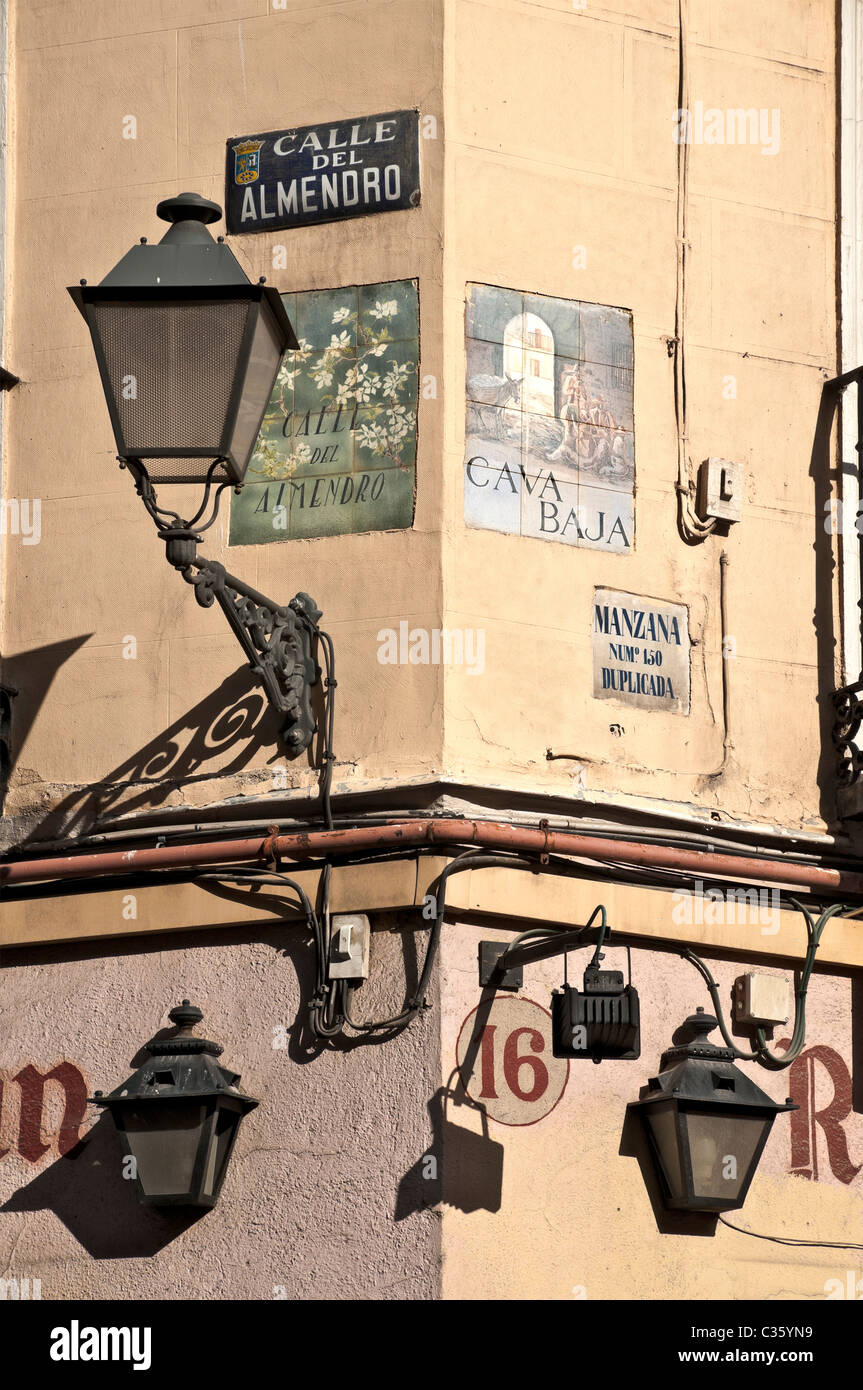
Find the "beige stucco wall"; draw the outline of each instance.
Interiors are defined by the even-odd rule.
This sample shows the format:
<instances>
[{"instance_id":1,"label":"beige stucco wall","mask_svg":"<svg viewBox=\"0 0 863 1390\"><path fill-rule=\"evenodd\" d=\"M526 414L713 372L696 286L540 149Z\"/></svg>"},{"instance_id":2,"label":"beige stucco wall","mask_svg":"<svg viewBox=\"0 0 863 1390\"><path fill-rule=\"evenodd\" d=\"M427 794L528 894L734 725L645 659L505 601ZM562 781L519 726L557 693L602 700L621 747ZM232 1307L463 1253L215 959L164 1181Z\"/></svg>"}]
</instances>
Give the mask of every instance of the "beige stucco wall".
<instances>
[{"instance_id":1,"label":"beige stucco wall","mask_svg":"<svg viewBox=\"0 0 863 1390\"><path fill-rule=\"evenodd\" d=\"M709 995L692 966L672 953L632 951L632 979L641 999L641 1058L631 1061L571 1061L563 1095L552 1111L532 1124L530 1108L515 1126L488 1121L490 1140L504 1147L498 1165L488 1161L486 1183L462 1210L464 1187L456 1180L453 1199L443 1206L443 1297L453 1299L629 1300L634 1299L751 1300L825 1299L827 1280L862 1274L860 1251L787 1246L738 1234L709 1217L664 1212L656 1197L649 1158L646 1183L638 1156L645 1153L636 1126L624 1128L627 1104L638 1099L639 1087L658 1070L660 1055L685 1017L700 1005L710 1010ZM828 1161L822 1129L812 1122L818 1161L817 1181L791 1173L790 1117L778 1116L743 1209L728 1213L729 1222L758 1234L795 1240L859 1243L863 1240L863 1172L837 1179ZM478 941L498 936L490 922L482 927L464 925L445 936L443 959L442 1075L445 1079L456 1066L456 1043L465 1018L479 1003L474 974ZM807 1044L828 1046L852 1069L852 981L833 974L814 978L807 1007ZM549 1010L551 992L564 981L559 959L527 966L519 997ZM482 1117L470 1105L450 1105L449 1157L458 1156L468 1143L458 1131L482 1132ZM841 1106L851 1167L863 1162L863 1118ZM789 1073L749 1067L751 1078L777 1102L788 1096ZM709 959L726 1011L734 980L747 966ZM834 1104L834 1085L816 1062L814 1112ZM569 983L580 986L588 952L570 954ZM602 968L626 970L625 952L610 946ZM550 1045L535 1055L523 1040L519 1052L549 1062ZM480 1095L481 1057L468 1090ZM776 1028L773 1043L790 1038L791 1026ZM533 1073L524 1068L519 1083L529 1090ZM505 1024L495 1036L498 1050L504 1047ZM747 1048L750 1038L741 1032L736 1045ZM447 1172L448 1151L445 1143L442 1168Z\"/></svg>"},{"instance_id":2,"label":"beige stucco wall","mask_svg":"<svg viewBox=\"0 0 863 1390\"><path fill-rule=\"evenodd\" d=\"M448 425L448 515L444 576L448 624L487 628L485 679L454 671L447 684L446 765L481 782L491 777L586 798L628 796L720 809L722 816L817 828L824 808L817 784L819 663L825 683L833 681L832 651L820 651L812 614L825 634L831 620L830 582L810 463L823 380L835 372L834 6L798 0L776 6L767 28L763 6L689 4L689 107L779 109L781 140L774 156L752 146L690 144L687 226L686 383L691 463L717 455L743 462L746 478L743 520L727 535L688 547L676 533L674 377L666 342L675 335L677 146L672 137L677 97L677 3L524 4L517 0L453 0L448 8L446 316ZM615 555L483 531L463 532L460 524L464 357L460 351L465 283L473 281L631 308L635 319L636 553ZM596 585L681 602L689 607L692 644L692 711L688 719L592 699L590 602ZM732 703L731 748L723 766L719 554L728 553L728 632L737 655L726 663ZM728 376L736 379L736 400L723 394ZM549 746L573 760L546 762Z\"/></svg>"},{"instance_id":3,"label":"beige stucco wall","mask_svg":"<svg viewBox=\"0 0 863 1390\"><path fill-rule=\"evenodd\" d=\"M7 680L21 690L9 814L43 838L93 823L90 783L146 783L103 793L102 808L181 807L314 785L305 758L284 767L258 693L250 688L217 614L199 609L168 567L127 477L117 470L91 346L64 286L102 275L138 234L156 236L155 201L183 186L221 199L224 140L233 133L414 104L437 120L437 138L421 140L423 201L418 211L231 240L247 271L287 290L418 276L422 318L421 371L441 383L437 398L420 399L417 507L413 530L229 549L225 516L209 550L258 588L283 600L301 588L316 596L339 649L339 785L350 790L434 773L602 801L645 798L748 821L817 830L830 810L815 701L834 681L830 555L810 466L821 388L835 361L833 6L790 0L772 27L744 6L727 22L706 5L689 6L690 101L779 111L781 141L775 156L751 146L691 145L687 209L686 372L691 463L717 453L745 464L744 520L726 537L687 547L676 534L673 368L666 345L675 330L677 5L531 5L522 0L386 0L271 6L224 2L106 13L90 3L14 7L7 359L24 381L6 400L6 496L42 498L42 543L6 545L3 647ZM636 553L619 557L463 527L464 295L468 280L629 307L635 315ZM590 595L600 584L688 605L692 640L692 714L648 713L591 698ZM407 617L413 626L484 628L485 676L452 667L379 665L376 632ZM724 759L718 554L727 552L731 744ZM273 271L272 246L287 243L289 269ZM137 139L123 139L123 119L135 115ZM208 730L206 751L192 737L198 723ZM573 758L547 763L547 747ZM130 635L138 656L122 658Z\"/></svg>"},{"instance_id":4,"label":"beige stucco wall","mask_svg":"<svg viewBox=\"0 0 863 1390\"><path fill-rule=\"evenodd\" d=\"M93 805L79 789L94 783L137 783L132 791L106 792L106 804L194 806L233 795L316 785L305 758L289 764L274 754L274 728L218 612L202 610L169 567L127 475L117 469L107 414L87 330L65 291L67 285L100 279L139 236L158 239L166 229L154 214L159 199L188 188L223 202L225 142L230 135L413 106L442 120L442 15L439 0L272 6L267 1L121 7L117 12L84 1L70 5L14 6L8 353L23 383L7 401L6 496L42 498L42 541L29 547L11 536L6 558L3 642L7 680L21 690L17 763L6 811L44 839L92 820ZM249 583L282 603L302 589L316 597L338 651L340 776L346 784L405 777L439 767L442 738L439 668L413 667L398 680L376 661L376 632L409 614L434 627L441 611L442 402L420 400L420 484L413 530L269 546L227 547L227 506L206 550ZM371 237L365 218L282 234L231 238L246 273L286 291L417 277L421 283L422 372L441 378L442 139L422 141L422 208L375 218ZM273 247L288 245L288 270L273 270ZM137 138L122 138L127 115L137 118ZM122 657L128 635L138 641L135 660Z\"/></svg>"},{"instance_id":5,"label":"beige stucco wall","mask_svg":"<svg viewBox=\"0 0 863 1390\"><path fill-rule=\"evenodd\" d=\"M676 533L676 440L669 338L675 333L677 0L572 5L569 0L286 0L200 0L132 5L13 3L6 365L23 380L4 400L5 496L42 499L42 542L4 541L2 627L3 679L18 689L5 843L82 833L124 816L287 816L316 809L312 769L276 754L273 722L217 612L201 609L168 566L126 475L117 471L91 347L64 286L101 277L139 235L159 236L156 201L187 187L222 201L224 140L235 134L411 106L438 119L438 138L423 140L420 210L231 241L248 274L289 290L417 277L420 286L421 368L440 388L420 401L416 516L412 530L230 548L225 516L207 550L260 590L284 601L300 589L315 595L337 647L339 684L335 794L402 793L429 778L483 788L501 816L538 793L574 819L595 805L817 832L830 824L830 794L821 759L818 699L839 680L832 643L835 592L811 467L822 381L835 370L834 7L825 0L689 2L690 97L708 105L781 110L781 150L692 146L688 209L686 356L691 461L719 454L745 464L744 520L726 537L687 547ZM789 969L805 946L799 917L784 912L777 935L674 923L669 895L610 886L610 921L646 943L633 956L644 1019L640 1061L573 1066L560 1104L538 1124L489 1131L503 1150L500 1210L427 1209L415 1165L434 1140L434 1102L453 1070L458 1029L477 1003L476 940L531 922L582 922L596 899L595 885L493 872L454 879L450 900L463 916L444 929L440 998L401 1039L307 1059L271 1048L273 1026L299 1018L310 990L298 929L262 928L264 913L194 887L141 887L136 918L124 917L121 890L11 900L0 913L8 1009L0 1072L74 1059L93 1088L112 1085L179 997L192 996L261 1107L246 1124L220 1207L166 1244L117 1180L103 1225L88 1213L104 1179L86 1166L109 1150L105 1123L77 1159L3 1160L3 1255L11 1269L43 1279L44 1297L273 1297L450 1297L815 1298L856 1262L853 1252L797 1251L718 1230L710 1243L658 1226L635 1157L618 1153L624 1111L686 1013L707 1000L692 968L649 943L688 940L714 946L724 995L743 968ZM464 301L468 281L630 307L635 325L636 548L624 558L464 528ZM687 604L693 641L691 716L650 713L591 699L592 589L600 585ZM822 1151L817 1182L789 1174L788 1117L779 1119L740 1223L769 1235L861 1241L859 1179L837 1180ZM812 990L809 1038L853 1065L852 980L838 968L861 965L859 929L832 923ZM378 664L376 633L406 617L416 626L485 629L486 671ZM335 872L334 909L416 908L440 863ZM400 1002L413 933L404 919L376 931L364 1010ZM730 729L723 728L719 553L727 554ZM546 1009L560 966L531 966L523 994ZM118 1249L116 1210L143 1244ZM857 1112L846 1121L852 1160L863 1150ZM289 246L288 270L273 270L273 243ZM785 1081L758 1071L757 1082L781 1098ZM125 116L137 117L137 139L122 139ZM449 1121L478 1128L457 1106Z\"/></svg>"}]
</instances>

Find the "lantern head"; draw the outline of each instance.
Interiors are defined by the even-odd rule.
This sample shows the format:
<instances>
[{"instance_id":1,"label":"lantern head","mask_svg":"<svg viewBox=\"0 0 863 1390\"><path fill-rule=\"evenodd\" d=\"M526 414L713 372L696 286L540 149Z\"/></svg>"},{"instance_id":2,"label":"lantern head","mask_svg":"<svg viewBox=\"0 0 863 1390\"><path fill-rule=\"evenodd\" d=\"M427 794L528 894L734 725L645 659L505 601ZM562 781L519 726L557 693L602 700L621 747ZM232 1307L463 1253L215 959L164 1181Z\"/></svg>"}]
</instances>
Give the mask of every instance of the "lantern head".
<instances>
[{"instance_id":1,"label":"lantern head","mask_svg":"<svg viewBox=\"0 0 863 1390\"><path fill-rule=\"evenodd\" d=\"M135 245L99 285L70 287L69 292L89 326L114 433L118 457L133 466L142 464L153 484L202 482L211 471L215 480L242 484L285 350L299 346L277 290L251 283L227 245L213 239L206 226L222 217L219 205L191 192L158 203L157 214L172 225L158 245Z\"/></svg>"},{"instance_id":2,"label":"lantern head","mask_svg":"<svg viewBox=\"0 0 863 1390\"><path fill-rule=\"evenodd\" d=\"M241 1077L215 1062L222 1051L220 1044L193 1036L192 1029L204 1015L186 999L168 1015L177 1028L176 1036L147 1043L148 1059L126 1082L105 1097L98 1091L93 1102L109 1109L124 1145L124 1154L133 1160L138 1199L145 1205L213 1207L218 1199L241 1119L259 1103L236 1088Z\"/></svg>"},{"instance_id":3,"label":"lantern head","mask_svg":"<svg viewBox=\"0 0 863 1390\"><path fill-rule=\"evenodd\" d=\"M707 1034L717 1027L717 1020L700 1009L685 1022L695 1039L685 1045L669 1049L662 1057L662 1070L641 1090L641 1098L628 1107L641 1117L660 1180L666 1207L691 1211L722 1212L742 1206L777 1113L799 1108L791 1101L776 1103L733 1063L734 1051L707 1042Z\"/></svg>"}]
</instances>

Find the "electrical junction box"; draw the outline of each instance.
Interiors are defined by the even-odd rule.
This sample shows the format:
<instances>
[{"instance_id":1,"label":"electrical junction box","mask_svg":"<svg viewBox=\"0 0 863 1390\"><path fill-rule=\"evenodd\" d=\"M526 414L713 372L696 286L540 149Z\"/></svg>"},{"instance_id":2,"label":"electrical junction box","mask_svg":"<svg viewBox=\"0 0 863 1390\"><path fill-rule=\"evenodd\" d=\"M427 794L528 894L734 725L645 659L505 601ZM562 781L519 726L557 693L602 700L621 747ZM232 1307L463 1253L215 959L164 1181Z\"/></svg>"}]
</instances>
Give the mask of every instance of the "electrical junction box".
<instances>
[{"instance_id":1,"label":"electrical junction box","mask_svg":"<svg viewBox=\"0 0 863 1390\"><path fill-rule=\"evenodd\" d=\"M736 1022L747 1025L770 1026L787 1023L789 1016L789 992L788 981L783 977L757 973L749 973L737 978L734 988L734 1013Z\"/></svg>"},{"instance_id":2,"label":"electrical junction box","mask_svg":"<svg viewBox=\"0 0 863 1390\"><path fill-rule=\"evenodd\" d=\"M365 914L334 914L331 919L330 955L328 973L330 979L343 979L364 980L368 978L369 966L370 922Z\"/></svg>"},{"instance_id":3,"label":"electrical junction box","mask_svg":"<svg viewBox=\"0 0 863 1390\"><path fill-rule=\"evenodd\" d=\"M743 481L743 468L741 464L716 457L710 457L703 462L699 471L697 506L699 516L704 520L712 518L728 523L736 523L742 519Z\"/></svg>"},{"instance_id":4,"label":"electrical junction box","mask_svg":"<svg viewBox=\"0 0 863 1390\"><path fill-rule=\"evenodd\" d=\"M589 1058L595 1062L605 1059L634 1060L640 1056L640 1019L638 993L632 985L624 985L622 972L589 967L585 973L582 992L568 985L552 995L552 1019L553 1055L557 1057Z\"/></svg>"}]
</instances>

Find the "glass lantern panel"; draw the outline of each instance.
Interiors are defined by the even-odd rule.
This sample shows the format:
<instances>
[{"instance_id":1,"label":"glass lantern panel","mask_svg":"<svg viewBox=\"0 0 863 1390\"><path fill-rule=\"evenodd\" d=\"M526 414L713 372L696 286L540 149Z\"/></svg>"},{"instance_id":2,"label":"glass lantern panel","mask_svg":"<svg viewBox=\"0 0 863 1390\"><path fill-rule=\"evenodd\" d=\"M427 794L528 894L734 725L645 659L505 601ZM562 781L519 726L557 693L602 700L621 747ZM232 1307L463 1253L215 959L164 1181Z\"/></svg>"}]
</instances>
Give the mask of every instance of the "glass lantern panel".
<instances>
[{"instance_id":1,"label":"glass lantern panel","mask_svg":"<svg viewBox=\"0 0 863 1390\"><path fill-rule=\"evenodd\" d=\"M681 1171L676 1104L670 1103L662 1106L650 1106L646 1111L646 1116L665 1176L670 1189L670 1195L674 1197L684 1195L685 1187Z\"/></svg>"},{"instance_id":2,"label":"glass lantern panel","mask_svg":"<svg viewBox=\"0 0 863 1390\"><path fill-rule=\"evenodd\" d=\"M261 425L262 419L269 402L283 353L281 333L267 303L263 300L253 336L250 358L230 449L240 475L244 474Z\"/></svg>"},{"instance_id":3,"label":"glass lantern panel","mask_svg":"<svg viewBox=\"0 0 863 1390\"><path fill-rule=\"evenodd\" d=\"M222 301L130 302L95 302L90 309L97 353L104 365L119 427L118 452L124 457L152 457L153 451L196 450L203 456L199 464L195 460L171 459L172 469L181 467L190 478L204 477L208 462L219 455L250 304L248 300ZM158 465L150 473L155 479Z\"/></svg>"},{"instance_id":4,"label":"glass lantern panel","mask_svg":"<svg viewBox=\"0 0 863 1390\"><path fill-rule=\"evenodd\" d=\"M690 1111L682 1114L684 1130L688 1137L694 1197L701 1198L736 1200L749 1174L753 1160L766 1129L770 1127L773 1118L760 1115L744 1115L730 1111L726 1113L701 1113Z\"/></svg>"},{"instance_id":5,"label":"glass lantern panel","mask_svg":"<svg viewBox=\"0 0 863 1390\"><path fill-rule=\"evenodd\" d=\"M137 1109L127 1109L121 1117L129 1148L137 1166L137 1177L146 1196L173 1195L191 1191L197 1154L208 1107L197 1103L158 1103L150 1102Z\"/></svg>"},{"instance_id":6,"label":"glass lantern panel","mask_svg":"<svg viewBox=\"0 0 863 1390\"><path fill-rule=\"evenodd\" d=\"M241 1116L240 1112L232 1109L220 1108L216 1118L216 1124L209 1142L209 1148L202 1191L204 1196L211 1196L219 1190L227 1159Z\"/></svg>"}]
</instances>

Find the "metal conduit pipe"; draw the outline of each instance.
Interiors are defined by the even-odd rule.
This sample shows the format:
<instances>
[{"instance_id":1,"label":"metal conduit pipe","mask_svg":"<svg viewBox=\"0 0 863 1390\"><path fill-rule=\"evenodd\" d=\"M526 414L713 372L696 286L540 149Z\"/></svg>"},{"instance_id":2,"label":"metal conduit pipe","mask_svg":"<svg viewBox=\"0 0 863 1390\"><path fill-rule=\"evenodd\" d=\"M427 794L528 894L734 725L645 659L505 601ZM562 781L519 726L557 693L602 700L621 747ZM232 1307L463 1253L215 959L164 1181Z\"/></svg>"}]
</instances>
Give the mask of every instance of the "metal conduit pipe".
<instances>
[{"instance_id":1,"label":"metal conduit pipe","mask_svg":"<svg viewBox=\"0 0 863 1390\"><path fill-rule=\"evenodd\" d=\"M241 839L0 863L0 885L49 882L159 869L204 867L217 864L272 863L275 857L296 861L324 856L333 858L350 853L434 845L442 848L470 846L540 854L552 853L646 868L675 870L698 876L719 876L754 883L779 883L832 897L863 897L863 874L828 867L617 840L596 836L458 818L443 818L435 820L414 820L342 830L309 831Z\"/></svg>"}]
</instances>

